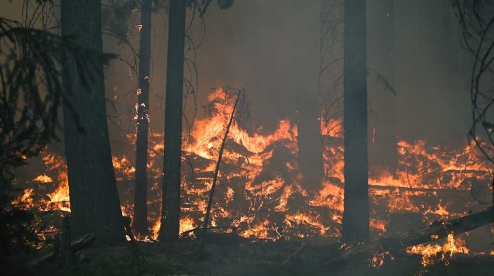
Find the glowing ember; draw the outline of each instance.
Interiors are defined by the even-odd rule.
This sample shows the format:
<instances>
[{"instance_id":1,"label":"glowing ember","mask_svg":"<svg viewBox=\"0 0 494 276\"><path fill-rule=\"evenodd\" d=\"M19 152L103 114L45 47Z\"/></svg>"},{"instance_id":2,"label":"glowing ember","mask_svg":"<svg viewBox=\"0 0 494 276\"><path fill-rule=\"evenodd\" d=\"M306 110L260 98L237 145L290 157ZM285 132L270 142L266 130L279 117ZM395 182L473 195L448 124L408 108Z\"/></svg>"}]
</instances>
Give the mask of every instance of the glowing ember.
<instances>
[{"instance_id":1,"label":"glowing ember","mask_svg":"<svg viewBox=\"0 0 494 276\"><path fill-rule=\"evenodd\" d=\"M369 261L369 266L376 268L380 268L385 263L386 259L388 259L392 261L394 261L394 257L388 252L378 252L374 253L372 258Z\"/></svg>"}]
</instances>

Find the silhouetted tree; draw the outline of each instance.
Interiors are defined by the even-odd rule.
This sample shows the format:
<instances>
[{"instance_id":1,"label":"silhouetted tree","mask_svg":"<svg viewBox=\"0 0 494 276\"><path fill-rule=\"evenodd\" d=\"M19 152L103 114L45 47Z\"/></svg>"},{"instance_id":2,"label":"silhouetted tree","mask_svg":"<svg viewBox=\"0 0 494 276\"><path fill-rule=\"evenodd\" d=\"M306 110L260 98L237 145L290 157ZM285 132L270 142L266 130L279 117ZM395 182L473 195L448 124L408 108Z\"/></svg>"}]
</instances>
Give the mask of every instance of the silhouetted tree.
<instances>
[{"instance_id":1,"label":"silhouetted tree","mask_svg":"<svg viewBox=\"0 0 494 276\"><path fill-rule=\"evenodd\" d=\"M94 232L98 238L98 242L103 243L121 240L125 240L124 225L112 162L106 114L103 66L102 60L95 60L92 66L78 67L76 56L69 52L62 50L62 71L63 89L68 101L63 102L65 145L69 183L72 223L73 232L78 235ZM61 8L62 35L74 36L75 43L96 53L102 53L101 6L100 1L94 0L86 1L61 1ZM81 69L91 79L81 78ZM76 124L77 119L81 125Z\"/></svg>"},{"instance_id":2,"label":"silhouetted tree","mask_svg":"<svg viewBox=\"0 0 494 276\"><path fill-rule=\"evenodd\" d=\"M300 91L296 94L297 106L297 127L298 135L297 139L298 145L298 162L300 171L302 175L302 184L305 189L311 193L317 193L322 187L323 167L321 138L320 105L318 101L318 95L313 91Z\"/></svg>"},{"instance_id":3,"label":"silhouetted tree","mask_svg":"<svg viewBox=\"0 0 494 276\"><path fill-rule=\"evenodd\" d=\"M81 65L90 66L95 59L106 64L112 55L98 54L85 50L73 43L72 39L47 32L41 29L32 28L38 20L26 17L25 24L0 17L0 176L0 232L0 271L7 274L18 275L22 267L14 263L9 263L10 258L39 241L30 224L34 216L27 211L12 202L18 191L12 186L15 179L14 170L19 167L25 165L28 159L37 155L43 150L50 141L59 139L56 135L60 127L58 120L58 112L61 102L65 98L60 80L60 74L61 52L65 51L74 55L77 68L81 69ZM38 0L33 2L36 11L43 12L49 1ZM78 121L73 122L78 126Z\"/></svg>"},{"instance_id":4,"label":"silhouetted tree","mask_svg":"<svg viewBox=\"0 0 494 276\"><path fill-rule=\"evenodd\" d=\"M366 0L345 0L344 5L344 150L344 176L345 180L344 199L344 208L342 232L342 242L348 242L361 241L369 238L369 207L368 184L368 153L367 120L367 76L366 53Z\"/></svg>"},{"instance_id":5,"label":"silhouetted tree","mask_svg":"<svg viewBox=\"0 0 494 276\"><path fill-rule=\"evenodd\" d=\"M202 18L209 6L211 0L191 1L170 0L168 9L169 15L168 47L167 60L167 76L165 106L165 131L164 138L165 142L164 153L161 224L159 234L159 240L164 241L174 241L178 239L180 223L180 199L181 159L182 132L184 64L185 28L186 8L198 8L200 12L199 17ZM217 4L220 9L226 9L232 6L234 0L218 0Z\"/></svg>"},{"instance_id":6,"label":"silhouetted tree","mask_svg":"<svg viewBox=\"0 0 494 276\"><path fill-rule=\"evenodd\" d=\"M147 159L148 135L149 129L148 125L149 121L149 96L150 80L151 32L152 0L142 0L141 5L141 21L139 59L139 87L137 91L138 96L136 154L135 187L134 217L133 228L141 235L147 235L148 230L147 223Z\"/></svg>"},{"instance_id":7,"label":"silhouetted tree","mask_svg":"<svg viewBox=\"0 0 494 276\"><path fill-rule=\"evenodd\" d=\"M162 199L162 207L161 224L159 238L162 241L173 241L178 238L180 221L180 203L181 155L182 133L182 107L183 103L182 96L183 91L184 57L185 33L186 1L178 0L170 0L169 13L169 21L166 86L165 115L165 132L164 137L165 141L164 156Z\"/></svg>"},{"instance_id":8,"label":"silhouetted tree","mask_svg":"<svg viewBox=\"0 0 494 276\"><path fill-rule=\"evenodd\" d=\"M301 81L298 81L292 88L296 89L294 97L296 102L297 120L298 164L302 177L302 186L310 193L316 193L320 191L322 187L323 169L323 150L321 138L321 106L319 100L319 95L316 84L317 75L310 75L314 78L312 82L304 82L305 76L308 76L307 68L300 65L307 63L307 56L299 53L313 51L313 45L306 42L311 40L312 32L305 32L292 37L291 43L297 46L297 51L292 57L290 69L285 69L285 71L291 70L293 76L300 76ZM286 3L291 6L291 12L288 18L286 27L298 31L315 27L310 23L316 23L308 20L312 15L305 2L297 1L291 1Z\"/></svg>"}]
</instances>

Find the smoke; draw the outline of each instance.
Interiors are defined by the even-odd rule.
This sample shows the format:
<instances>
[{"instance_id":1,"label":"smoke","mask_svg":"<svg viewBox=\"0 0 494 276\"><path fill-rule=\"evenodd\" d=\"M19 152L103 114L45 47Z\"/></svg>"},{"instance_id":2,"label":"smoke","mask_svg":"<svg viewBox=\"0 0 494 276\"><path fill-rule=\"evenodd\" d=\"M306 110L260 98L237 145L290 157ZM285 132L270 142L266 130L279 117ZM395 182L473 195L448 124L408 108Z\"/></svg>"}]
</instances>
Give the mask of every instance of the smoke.
<instances>
[{"instance_id":1,"label":"smoke","mask_svg":"<svg viewBox=\"0 0 494 276\"><path fill-rule=\"evenodd\" d=\"M252 104L254 121L266 129L273 129L281 118L295 120L298 107L296 95L300 93L309 97L319 97L317 84L319 71L320 54L318 47L318 19L322 6L320 1L273 1L254 0L250 1L236 1L230 9L222 10L215 6L211 7L204 17L204 26L198 17L192 25L192 37L196 45L204 39L195 54L196 62L199 85L197 93L199 107L205 104L209 88L225 85L238 88L245 88ZM459 27L449 1L413 1L395 0L394 19L394 87L397 93L396 102L397 134L401 139L410 140L425 138L433 144L438 143L452 145L463 142L469 127L469 109L468 94L465 88L468 82L470 57L460 46ZM163 128L163 99L165 92L167 14L154 14L153 23L152 66L151 85L152 90L150 115L152 129L161 132ZM129 77L129 69L116 61L108 73L107 84L108 94L116 86L118 98L127 106L120 108L120 116L126 117L128 111L132 112L131 91L137 89L136 76ZM375 19L379 14L374 0L368 2L368 53L369 67L376 68L380 66L375 54L380 46L380 30L375 28ZM388 104L377 101L376 93L383 93L371 75L369 81L369 97L372 111L378 114L370 120L379 120L381 105ZM119 52L123 56L128 56L130 50L117 46L114 40L106 38L106 49ZM138 34L135 30L127 36L133 45L138 50ZM123 118L121 128L127 131L128 118ZM138 13L134 22L138 24ZM198 109L199 117L202 110Z\"/></svg>"}]
</instances>

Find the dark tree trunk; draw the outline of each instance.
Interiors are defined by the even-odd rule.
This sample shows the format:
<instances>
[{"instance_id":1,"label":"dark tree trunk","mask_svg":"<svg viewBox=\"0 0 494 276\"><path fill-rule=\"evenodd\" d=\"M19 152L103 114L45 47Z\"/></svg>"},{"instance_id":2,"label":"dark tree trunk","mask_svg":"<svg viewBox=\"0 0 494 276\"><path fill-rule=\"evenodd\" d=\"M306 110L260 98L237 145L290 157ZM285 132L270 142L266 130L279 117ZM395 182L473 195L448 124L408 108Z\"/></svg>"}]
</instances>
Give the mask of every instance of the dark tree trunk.
<instances>
[{"instance_id":1,"label":"dark tree trunk","mask_svg":"<svg viewBox=\"0 0 494 276\"><path fill-rule=\"evenodd\" d=\"M317 99L318 95L312 91L304 91L296 95L297 99L298 119L297 123L298 133L298 160L300 171L302 175L302 186L310 192L313 193L317 193L322 187L323 168L322 153L320 119L321 114L320 110L320 106Z\"/></svg>"},{"instance_id":2,"label":"dark tree trunk","mask_svg":"<svg viewBox=\"0 0 494 276\"><path fill-rule=\"evenodd\" d=\"M366 42L366 0L345 0L344 5L344 134L344 146L345 150L344 157L345 164L344 169L345 184L342 241L347 242L361 241L369 238L369 209L368 186L367 119L367 91Z\"/></svg>"},{"instance_id":3,"label":"dark tree trunk","mask_svg":"<svg viewBox=\"0 0 494 276\"><path fill-rule=\"evenodd\" d=\"M183 80L184 60L185 32L186 1L180 0L170 0L167 66L166 100L165 105L165 130L164 137L165 141L164 158L164 169L162 203L162 210L161 225L159 237L160 241L174 241L178 239L180 220L180 184L182 129Z\"/></svg>"},{"instance_id":4,"label":"dark tree trunk","mask_svg":"<svg viewBox=\"0 0 494 276\"><path fill-rule=\"evenodd\" d=\"M139 66L138 110L137 124L136 155L135 188L134 216L133 227L140 235L144 236L148 234L147 219L147 152L148 144L149 92L150 60L151 30L152 0L143 0L141 3L141 23L142 27L140 31Z\"/></svg>"},{"instance_id":5,"label":"dark tree trunk","mask_svg":"<svg viewBox=\"0 0 494 276\"><path fill-rule=\"evenodd\" d=\"M396 95L384 83L380 82L377 88L375 104L376 122L374 140L371 147L370 156L371 167L382 170L386 170L395 175L398 164L398 155L396 125ZM394 78L394 0L374 0L375 9L377 13L375 17L375 28L373 32L374 42L376 45L375 49L376 69L391 85L395 85Z\"/></svg>"},{"instance_id":6,"label":"dark tree trunk","mask_svg":"<svg viewBox=\"0 0 494 276\"><path fill-rule=\"evenodd\" d=\"M67 52L63 52L62 76L63 80L63 88L68 100L63 106L66 157L67 161L71 211L71 221L74 237L93 232L98 238L98 242L102 243L125 239L123 222L113 166L107 124L103 64L101 60L95 60L89 64L83 65L84 71L77 67L73 56ZM75 42L84 48L92 50L98 53L102 53L101 8L101 2L96 0L85 1L62 1L62 35L75 35ZM76 125L74 116L68 104L72 105L74 113L78 116L84 132L80 132ZM82 80L81 75L86 75L86 82Z\"/></svg>"},{"instance_id":7,"label":"dark tree trunk","mask_svg":"<svg viewBox=\"0 0 494 276\"><path fill-rule=\"evenodd\" d=\"M292 53L292 58L290 66L282 71L289 73L289 76L298 80L292 86L295 103L298 135L297 139L298 145L298 163L302 178L302 185L309 193L314 194L320 191L322 187L323 169L323 150L321 142L321 108L317 86L317 81L318 71L317 64L310 59L312 51L314 53L314 45L306 42L314 40L313 33L308 30L313 30L315 22L306 18L313 18L313 10L309 7L305 1L287 1L287 5L290 6L290 13L285 23L289 37L288 43L296 49Z\"/></svg>"}]
</instances>

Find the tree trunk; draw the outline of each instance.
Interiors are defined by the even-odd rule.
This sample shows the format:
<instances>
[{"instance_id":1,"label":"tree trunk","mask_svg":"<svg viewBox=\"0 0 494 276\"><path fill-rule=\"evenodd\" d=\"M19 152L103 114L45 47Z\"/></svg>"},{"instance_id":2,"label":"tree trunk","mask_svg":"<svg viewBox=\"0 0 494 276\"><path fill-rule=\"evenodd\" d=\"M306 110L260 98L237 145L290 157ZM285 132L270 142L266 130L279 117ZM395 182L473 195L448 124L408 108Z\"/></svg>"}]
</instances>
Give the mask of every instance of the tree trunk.
<instances>
[{"instance_id":1,"label":"tree trunk","mask_svg":"<svg viewBox=\"0 0 494 276\"><path fill-rule=\"evenodd\" d=\"M312 91L304 91L296 94L297 101L298 121L297 119L298 141L298 160L300 171L302 175L302 186L308 191L312 193L318 193L322 187L323 168L321 137L321 123L319 119L321 115L320 109L321 109L317 99L318 95Z\"/></svg>"},{"instance_id":2,"label":"tree trunk","mask_svg":"<svg viewBox=\"0 0 494 276\"><path fill-rule=\"evenodd\" d=\"M302 178L302 185L309 193L314 194L319 192L322 187L322 180L324 175L323 162L323 150L321 136L321 105L319 101L320 94L318 92L317 86L318 68L316 63L311 60L312 54L315 46L307 41L314 41L313 33L312 31L316 22L306 18L313 18L315 11L304 1L288 1L287 3L290 7L290 15L286 21L285 28L289 28L290 38L288 42L295 49L292 53L292 62L289 69L285 67L284 72L291 72L291 77L298 80L291 85L294 90L293 97L297 114L298 150L298 164Z\"/></svg>"},{"instance_id":3,"label":"tree trunk","mask_svg":"<svg viewBox=\"0 0 494 276\"><path fill-rule=\"evenodd\" d=\"M147 161L149 110L150 62L151 30L152 0L143 0L141 3L141 23L142 27L140 31L139 67L138 107L136 149L136 160L135 183L134 217L133 226L139 235L146 236L148 233L147 218Z\"/></svg>"},{"instance_id":4,"label":"tree trunk","mask_svg":"<svg viewBox=\"0 0 494 276\"><path fill-rule=\"evenodd\" d=\"M345 164L344 169L345 184L342 241L347 242L361 241L369 238L369 208L368 185L367 118L367 91L366 42L366 0L346 0L344 4L344 146L345 150L344 157Z\"/></svg>"},{"instance_id":5,"label":"tree trunk","mask_svg":"<svg viewBox=\"0 0 494 276\"><path fill-rule=\"evenodd\" d=\"M185 34L186 1L180 0L170 0L167 66L166 103L165 104L165 128L164 171L162 201L162 210L161 225L159 237L160 241L173 241L178 240L180 220L180 184L182 129L183 80L184 58Z\"/></svg>"},{"instance_id":6,"label":"tree trunk","mask_svg":"<svg viewBox=\"0 0 494 276\"><path fill-rule=\"evenodd\" d=\"M376 99L374 102L376 118L374 140L371 147L370 156L371 167L377 168L378 170L385 170L395 175L398 164L398 156L396 120L396 95L382 82L377 83ZM394 0L375 0L374 2L376 11L373 35L376 52L375 53L375 68L385 79L390 85L395 86L394 77Z\"/></svg>"},{"instance_id":7,"label":"tree trunk","mask_svg":"<svg viewBox=\"0 0 494 276\"><path fill-rule=\"evenodd\" d=\"M92 232L98 236L98 243L104 243L125 239L123 222L113 166L107 124L103 65L102 60L94 60L90 63L78 67L70 52L62 52L62 75L64 92L68 101L64 102L63 108L66 158L67 162L71 210L71 222L74 236L79 236ZM81 46L97 53L102 53L101 10L100 1L94 0L85 1L61 1L62 17L62 35L71 35L75 37L75 42ZM78 116L83 132L79 131L74 115Z\"/></svg>"}]
</instances>

